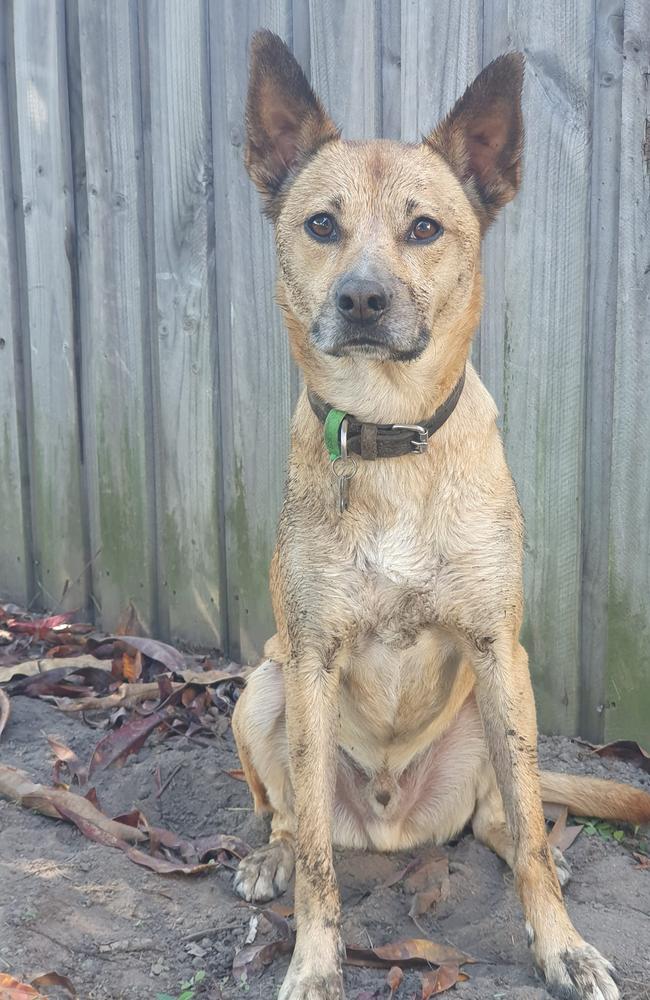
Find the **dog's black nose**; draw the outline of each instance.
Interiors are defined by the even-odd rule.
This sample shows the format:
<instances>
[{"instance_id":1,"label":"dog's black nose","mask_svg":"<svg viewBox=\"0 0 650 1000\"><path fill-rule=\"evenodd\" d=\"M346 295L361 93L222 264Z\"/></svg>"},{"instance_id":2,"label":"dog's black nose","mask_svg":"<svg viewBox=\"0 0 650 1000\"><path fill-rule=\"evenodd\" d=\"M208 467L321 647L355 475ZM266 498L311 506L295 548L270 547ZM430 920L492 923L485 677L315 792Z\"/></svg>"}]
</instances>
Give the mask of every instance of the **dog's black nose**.
<instances>
[{"instance_id":1,"label":"dog's black nose","mask_svg":"<svg viewBox=\"0 0 650 1000\"><path fill-rule=\"evenodd\" d=\"M348 321L355 324L366 326L376 323L385 313L388 309L390 304L390 297L384 288L378 281L366 279L348 278L338 287L336 298L336 305L339 312Z\"/></svg>"},{"instance_id":2,"label":"dog's black nose","mask_svg":"<svg viewBox=\"0 0 650 1000\"><path fill-rule=\"evenodd\" d=\"M389 791L385 790L380 790L375 793L375 798L382 806L386 807L390 801L391 795Z\"/></svg>"}]
</instances>

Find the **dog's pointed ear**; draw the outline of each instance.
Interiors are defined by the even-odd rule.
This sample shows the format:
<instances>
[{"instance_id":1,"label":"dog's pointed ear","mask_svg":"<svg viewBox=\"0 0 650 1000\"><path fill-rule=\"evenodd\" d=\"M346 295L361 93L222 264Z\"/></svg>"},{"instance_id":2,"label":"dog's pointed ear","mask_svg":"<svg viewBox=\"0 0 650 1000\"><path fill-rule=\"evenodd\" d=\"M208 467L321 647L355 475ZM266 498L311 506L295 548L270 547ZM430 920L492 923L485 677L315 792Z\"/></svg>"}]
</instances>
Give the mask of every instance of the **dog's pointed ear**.
<instances>
[{"instance_id":1,"label":"dog's pointed ear","mask_svg":"<svg viewBox=\"0 0 650 1000\"><path fill-rule=\"evenodd\" d=\"M339 133L311 88L301 68L285 44L278 36L267 30L255 32L251 44L251 61L246 113L247 140L246 165L249 175L264 197L270 209L287 175L305 157L314 152L325 142L338 137Z\"/></svg>"},{"instance_id":2,"label":"dog's pointed ear","mask_svg":"<svg viewBox=\"0 0 650 1000\"><path fill-rule=\"evenodd\" d=\"M424 141L445 158L464 185L479 215L484 230L502 206L514 198L520 185L523 142L523 127L521 100L525 63L523 54L515 52L498 57L483 70L443 121Z\"/></svg>"}]
</instances>

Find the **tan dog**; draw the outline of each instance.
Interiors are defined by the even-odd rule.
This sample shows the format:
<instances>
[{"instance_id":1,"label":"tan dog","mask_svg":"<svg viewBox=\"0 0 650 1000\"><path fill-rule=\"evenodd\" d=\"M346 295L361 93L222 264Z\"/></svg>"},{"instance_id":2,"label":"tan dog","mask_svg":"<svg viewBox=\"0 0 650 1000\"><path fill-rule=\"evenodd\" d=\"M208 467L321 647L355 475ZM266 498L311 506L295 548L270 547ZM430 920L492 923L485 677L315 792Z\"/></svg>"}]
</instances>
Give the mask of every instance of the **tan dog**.
<instances>
[{"instance_id":1,"label":"tan dog","mask_svg":"<svg viewBox=\"0 0 650 1000\"><path fill-rule=\"evenodd\" d=\"M271 842L241 862L235 886L247 900L266 900L285 889L296 864L297 944L280 1000L339 1000L343 997L338 897L331 844L392 851L449 839L467 826L512 866L534 957L551 991L561 998L618 999L612 966L577 934L566 913L543 819L536 756L536 719L526 654L518 641L522 617L522 520L495 420L495 405L467 359L481 307L480 239L498 209L514 197L520 183L522 136L520 100L524 60L512 53L485 68L445 121L420 145L343 141L284 43L266 31L254 37L248 108L248 168L275 226L279 267L278 296L311 399L304 392L294 417L289 474L270 579L278 632L237 706L232 725L257 810L272 811ZM625 786L542 773L541 795L581 813L638 822L650 819L650 796Z\"/></svg>"}]
</instances>

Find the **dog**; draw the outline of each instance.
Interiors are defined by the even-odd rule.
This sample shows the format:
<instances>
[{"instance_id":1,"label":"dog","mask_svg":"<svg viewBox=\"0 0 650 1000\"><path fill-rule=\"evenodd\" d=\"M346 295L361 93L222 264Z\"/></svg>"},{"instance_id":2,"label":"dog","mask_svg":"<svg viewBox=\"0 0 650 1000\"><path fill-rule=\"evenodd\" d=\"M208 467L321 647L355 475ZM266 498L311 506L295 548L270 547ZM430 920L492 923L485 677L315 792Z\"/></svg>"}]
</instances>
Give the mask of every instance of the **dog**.
<instances>
[{"instance_id":1,"label":"dog","mask_svg":"<svg viewBox=\"0 0 650 1000\"><path fill-rule=\"evenodd\" d=\"M265 901L285 890L295 868L296 946L279 1000L342 1000L340 908L331 846L399 851L427 842L444 843L470 825L474 835L512 866L534 961L553 995L579 1000L619 999L614 967L580 936L568 918L559 884L568 877L563 857L548 846L541 798L568 806L573 813L640 823L650 820L650 795L623 785L537 771L536 716L526 654L519 641L522 613L522 516L496 424L496 407L467 358L481 308L480 243L486 228L520 186L523 137L521 102L524 62L518 53L502 55L481 72L449 114L420 144L344 141L282 40L265 30L252 38L245 164L276 230L278 299L306 386L295 412L287 483L270 577L277 631L236 706L232 728L256 809L272 813L270 842L241 861L234 883L248 901Z\"/></svg>"}]
</instances>

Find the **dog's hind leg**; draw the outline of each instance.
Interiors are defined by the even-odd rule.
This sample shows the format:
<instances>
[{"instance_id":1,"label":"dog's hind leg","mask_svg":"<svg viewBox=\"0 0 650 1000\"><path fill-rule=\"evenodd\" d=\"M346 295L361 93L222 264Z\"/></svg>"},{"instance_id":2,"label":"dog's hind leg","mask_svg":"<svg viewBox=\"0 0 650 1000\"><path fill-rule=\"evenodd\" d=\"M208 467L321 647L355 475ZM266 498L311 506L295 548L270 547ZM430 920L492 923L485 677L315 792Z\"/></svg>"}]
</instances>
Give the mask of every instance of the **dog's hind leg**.
<instances>
[{"instance_id":1,"label":"dog's hind leg","mask_svg":"<svg viewBox=\"0 0 650 1000\"><path fill-rule=\"evenodd\" d=\"M268 901L286 890L294 870L294 837L293 794L290 782L284 704L284 688L281 664L268 660L252 674L236 706L233 718L233 729L243 769L258 813L272 812L269 843L251 852L239 865L234 884L236 890L246 901L257 902Z\"/></svg>"},{"instance_id":2,"label":"dog's hind leg","mask_svg":"<svg viewBox=\"0 0 650 1000\"><path fill-rule=\"evenodd\" d=\"M490 764L485 764L485 774L480 783L480 791L472 821L472 830L475 838L490 848L513 869L515 861L515 847L514 840L508 828L502 799L497 784L493 768ZM571 879L571 867L558 847L551 847L551 853L555 864L558 881L563 889Z\"/></svg>"},{"instance_id":3,"label":"dog's hind leg","mask_svg":"<svg viewBox=\"0 0 650 1000\"><path fill-rule=\"evenodd\" d=\"M526 653L510 633L496 630L489 640L475 642L474 663L477 680L477 700L485 728L486 739L514 844L512 866L527 925L528 936L536 963L544 975L549 992L566 1000L620 1000L613 967L598 951L583 940L573 926L564 905L556 872L546 836L537 767L535 710Z\"/></svg>"}]
</instances>

